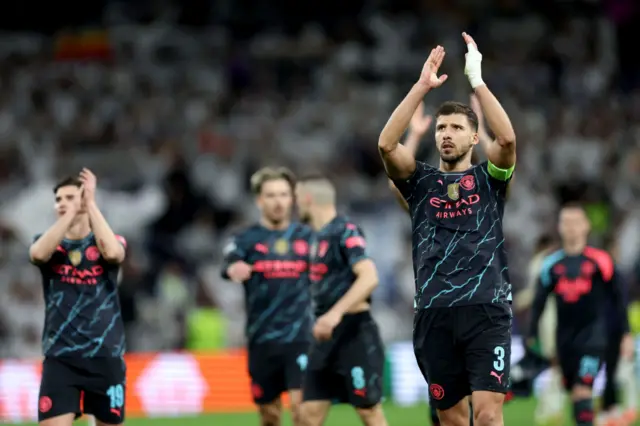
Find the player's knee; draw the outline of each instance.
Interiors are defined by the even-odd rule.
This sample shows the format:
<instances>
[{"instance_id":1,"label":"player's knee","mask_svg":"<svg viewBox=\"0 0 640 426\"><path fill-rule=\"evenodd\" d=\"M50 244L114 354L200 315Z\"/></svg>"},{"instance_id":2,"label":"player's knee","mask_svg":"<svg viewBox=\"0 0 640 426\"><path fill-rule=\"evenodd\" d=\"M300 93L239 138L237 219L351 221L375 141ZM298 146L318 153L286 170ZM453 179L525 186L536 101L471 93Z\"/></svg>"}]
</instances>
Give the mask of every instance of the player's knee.
<instances>
[{"instance_id":1,"label":"player's knee","mask_svg":"<svg viewBox=\"0 0 640 426\"><path fill-rule=\"evenodd\" d=\"M291 418L292 416L292 422L294 426L298 426L302 425L301 418L301 405L299 402L295 402L292 400L290 404Z\"/></svg>"},{"instance_id":2,"label":"player's knee","mask_svg":"<svg viewBox=\"0 0 640 426\"><path fill-rule=\"evenodd\" d=\"M323 403L314 401L306 402L301 404L298 411L299 415L299 426L320 426L324 419L327 409L327 408Z\"/></svg>"},{"instance_id":3,"label":"player's knee","mask_svg":"<svg viewBox=\"0 0 640 426\"><path fill-rule=\"evenodd\" d=\"M261 426L279 426L281 417L281 408L279 404L268 404L260 405L259 410L261 421Z\"/></svg>"},{"instance_id":4,"label":"player's knee","mask_svg":"<svg viewBox=\"0 0 640 426\"><path fill-rule=\"evenodd\" d=\"M385 426L387 425L385 417L382 408L383 407L379 404L374 405L374 406L366 408L356 408L357 413L365 426Z\"/></svg>"},{"instance_id":5,"label":"player's knee","mask_svg":"<svg viewBox=\"0 0 640 426\"><path fill-rule=\"evenodd\" d=\"M483 399L478 400L474 399L473 406L473 418L475 426L499 426L503 424L502 411L502 403L503 397L500 395L496 395L496 398L489 398L482 400Z\"/></svg>"},{"instance_id":6,"label":"player's knee","mask_svg":"<svg viewBox=\"0 0 640 426\"><path fill-rule=\"evenodd\" d=\"M439 425L444 426L469 426L469 419L468 404L466 398L465 399L453 407L445 410L438 410L437 413L439 420Z\"/></svg>"}]
</instances>

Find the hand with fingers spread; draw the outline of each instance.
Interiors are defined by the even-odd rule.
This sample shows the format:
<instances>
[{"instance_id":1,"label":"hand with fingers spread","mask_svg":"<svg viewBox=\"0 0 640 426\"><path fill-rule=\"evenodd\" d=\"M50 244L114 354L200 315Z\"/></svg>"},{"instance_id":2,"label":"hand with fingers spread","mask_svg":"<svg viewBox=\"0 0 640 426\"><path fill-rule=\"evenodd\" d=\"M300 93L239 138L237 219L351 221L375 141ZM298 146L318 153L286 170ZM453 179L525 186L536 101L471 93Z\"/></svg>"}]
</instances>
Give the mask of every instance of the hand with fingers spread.
<instances>
[{"instance_id":1,"label":"hand with fingers spread","mask_svg":"<svg viewBox=\"0 0 640 426\"><path fill-rule=\"evenodd\" d=\"M482 78L482 71L481 67L482 59L482 55L478 50L477 44L471 36L463 32L462 36L467 47L467 52L465 55L465 69L464 71L473 89L474 89L485 84Z\"/></svg>"},{"instance_id":2,"label":"hand with fingers spread","mask_svg":"<svg viewBox=\"0 0 640 426\"><path fill-rule=\"evenodd\" d=\"M433 49L423 67L419 81L420 84L430 89L439 87L447 80L448 76L444 74L438 77L437 73L442 63L445 56L445 51L442 46L438 46Z\"/></svg>"},{"instance_id":3,"label":"hand with fingers spread","mask_svg":"<svg viewBox=\"0 0 640 426\"><path fill-rule=\"evenodd\" d=\"M425 107L423 103L421 102L415 112L410 121L409 130L410 134L414 134L421 137L425 135L428 131L432 123L433 119L432 115L425 115L424 112Z\"/></svg>"}]
</instances>

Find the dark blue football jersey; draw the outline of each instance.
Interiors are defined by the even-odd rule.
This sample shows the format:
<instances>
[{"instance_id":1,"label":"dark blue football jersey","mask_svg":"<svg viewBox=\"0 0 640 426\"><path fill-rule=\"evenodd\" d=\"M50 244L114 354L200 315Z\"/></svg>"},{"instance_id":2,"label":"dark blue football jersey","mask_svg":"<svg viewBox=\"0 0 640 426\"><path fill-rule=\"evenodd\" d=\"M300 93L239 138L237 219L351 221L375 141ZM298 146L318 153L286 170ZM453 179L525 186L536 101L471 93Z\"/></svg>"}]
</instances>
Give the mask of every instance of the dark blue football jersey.
<instances>
[{"instance_id":1,"label":"dark blue football jersey","mask_svg":"<svg viewBox=\"0 0 640 426\"><path fill-rule=\"evenodd\" d=\"M511 301L511 286L508 271L502 224L507 188L514 168L503 170L486 161L463 172L443 172L422 162L417 162L415 172L407 180L393 180L396 186L408 203L412 226L413 259L416 291L414 307L420 309L490 303L499 303Z\"/></svg>"},{"instance_id":2,"label":"dark blue football jersey","mask_svg":"<svg viewBox=\"0 0 640 426\"><path fill-rule=\"evenodd\" d=\"M299 223L293 223L285 230L271 230L259 224L254 225L235 235L225 249L225 263L222 270L223 278L228 279L227 268L236 261L244 261L252 266L253 272L249 280L243 283L247 316L246 333L249 345L270 343L279 344L310 341L311 335L312 314L308 275L309 250L312 231L309 227Z\"/></svg>"},{"instance_id":3,"label":"dark blue football jersey","mask_svg":"<svg viewBox=\"0 0 640 426\"><path fill-rule=\"evenodd\" d=\"M352 270L353 265L369 257L366 252L366 242L360 228L344 216L337 216L316 233L311 251L310 279L316 317L329 311L334 304L344 296L351 287L356 278Z\"/></svg>"},{"instance_id":4,"label":"dark blue football jersey","mask_svg":"<svg viewBox=\"0 0 640 426\"><path fill-rule=\"evenodd\" d=\"M532 306L530 332L530 337L537 337L539 320L543 312L547 299L551 294L555 295L558 319L557 326L557 344L563 350L566 346L595 347L604 347L607 342L607 324L610 316L620 322L620 331L628 332L629 326L620 279L615 269L614 262L608 252L591 247L585 247L581 254L569 255L562 250L558 250L545 258L542 264L535 298ZM613 313L610 307L614 307Z\"/></svg>"},{"instance_id":5,"label":"dark blue football jersey","mask_svg":"<svg viewBox=\"0 0 640 426\"><path fill-rule=\"evenodd\" d=\"M119 265L110 263L103 259L97 245L95 237L93 233L81 240L63 240L48 262L36 265L41 271L46 309L46 314L42 340L44 356L64 356L88 358L101 357L121 357L125 351L125 336L118 293L118 283ZM119 241L126 247L125 239L118 236ZM39 235L33 239L38 240Z\"/></svg>"}]
</instances>

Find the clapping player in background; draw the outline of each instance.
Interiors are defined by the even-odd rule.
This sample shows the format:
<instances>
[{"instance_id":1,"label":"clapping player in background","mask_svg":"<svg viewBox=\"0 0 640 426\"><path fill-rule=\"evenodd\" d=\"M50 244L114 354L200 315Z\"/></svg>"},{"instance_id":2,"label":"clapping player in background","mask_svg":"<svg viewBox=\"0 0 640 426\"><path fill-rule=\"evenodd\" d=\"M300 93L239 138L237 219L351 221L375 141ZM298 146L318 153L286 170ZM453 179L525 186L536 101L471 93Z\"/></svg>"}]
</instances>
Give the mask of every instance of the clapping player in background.
<instances>
[{"instance_id":1,"label":"clapping player in background","mask_svg":"<svg viewBox=\"0 0 640 426\"><path fill-rule=\"evenodd\" d=\"M97 177L85 168L78 178L67 178L54 187L57 221L44 233L37 236L29 250L30 259L41 271L46 307L46 320L43 335L43 347L44 357L38 411L40 424L44 426L70 426L75 418L83 412L94 415L98 425L118 425L125 421L125 367L124 362L125 340L117 287L119 267L125 257L126 241L111 230L95 201Z\"/></svg>"},{"instance_id":2,"label":"clapping player in background","mask_svg":"<svg viewBox=\"0 0 640 426\"><path fill-rule=\"evenodd\" d=\"M527 342L530 347L536 348L538 336L538 324L548 296L554 292L558 314L556 341L558 360L566 388L571 394L575 424L581 426L590 426L594 424L594 415L592 389L593 382L601 367L608 341L607 330L607 300L616 308L613 313L620 323L623 339L616 339L615 344L621 345L623 354L633 349L633 343L622 295L613 260L608 252L587 246L590 224L585 211L580 205L567 205L562 208L559 218L559 231L562 241L562 248L547 256L542 263L538 286L532 309L530 330Z\"/></svg>"},{"instance_id":3,"label":"clapping player in background","mask_svg":"<svg viewBox=\"0 0 640 426\"><path fill-rule=\"evenodd\" d=\"M479 143L478 118L469 106L455 102L445 102L436 113L436 145L440 153L440 163L438 169L416 161L413 153L399 142L413 115L427 93L443 84L448 76L437 74L445 55L444 48L439 46L433 50L424 65L420 78L390 117L379 138L379 148L387 173L408 204L412 222L414 270L416 282L414 333L414 348L418 364L430 387L431 398L437 409L441 423L447 426L465 426L469 424L469 403L466 397L471 393L474 412L474 423L478 426L498 426L503 424L502 407L508 387L511 345L511 285L508 273L502 223L507 189L515 167L515 134L506 112L482 80L481 69L482 56L470 35L462 34L467 47L465 72L496 139L483 147L489 161L472 167L471 160L473 147Z\"/></svg>"},{"instance_id":4,"label":"clapping player in background","mask_svg":"<svg viewBox=\"0 0 640 426\"><path fill-rule=\"evenodd\" d=\"M371 294L378 284L378 275L375 265L366 252L366 242L359 227L346 217L337 214L335 188L328 179L318 176L301 180L296 187L296 198L301 218L311 225L315 233L311 254L310 278L316 317L313 333L315 339L309 354L309 363L304 380L302 418L303 426L319 426L323 424L333 400L353 405L365 426L387 426L380 402L382 397L382 380L385 352L377 326L370 314Z\"/></svg>"},{"instance_id":5,"label":"clapping player in background","mask_svg":"<svg viewBox=\"0 0 640 426\"><path fill-rule=\"evenodd\" d=\"M311 334L312 314L307 274L311 229L303 224L291 221L293 198L294 175L285 168L263 168L251 177L251 187L261 214L260 222L236 234L225 249L225 264L222 271L223 278L242 284L244 289L247 316L246 335L248 341L249 367L252 396L259 409L262 426L279 426L281 421L281 405L280 394L289 391L294 426L300 424L299 412L301 380L307 364L307 352Z\"/></svg>"}]
</instances>

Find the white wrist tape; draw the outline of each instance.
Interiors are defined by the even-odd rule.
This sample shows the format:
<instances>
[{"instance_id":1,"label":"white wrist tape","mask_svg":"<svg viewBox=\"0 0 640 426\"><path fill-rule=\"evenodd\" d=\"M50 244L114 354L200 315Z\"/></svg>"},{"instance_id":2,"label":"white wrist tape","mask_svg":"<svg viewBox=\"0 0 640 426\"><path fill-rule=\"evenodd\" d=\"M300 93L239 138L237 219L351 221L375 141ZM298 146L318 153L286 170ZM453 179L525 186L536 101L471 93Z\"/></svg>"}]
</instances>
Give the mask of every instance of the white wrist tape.
<instances>
[{"instance_id":1,"label":"white wrist tape","mask_svg":"<svg viewBox=\"0 0 640 426\"><path fill-rule=\"evenodd\" d=\"M482 68L481 70L482 55L473 44L469 43L467 46L468 50L467 54L465 56L466 60L465 65L465 73L473 89L485 84L482 78Z\"/></svg>"}]
</instances>

